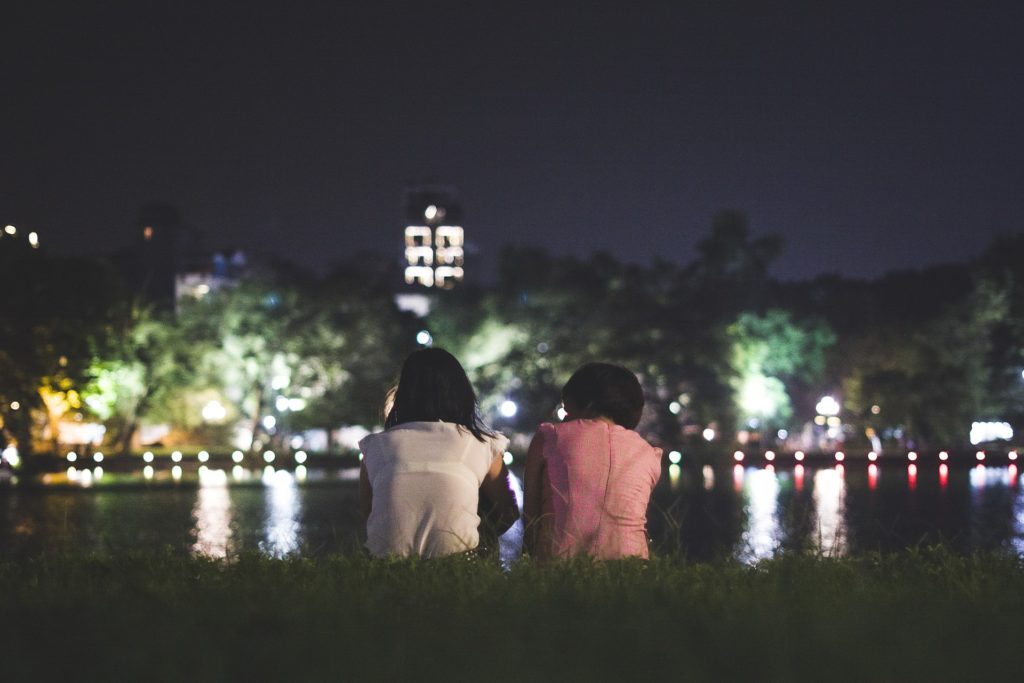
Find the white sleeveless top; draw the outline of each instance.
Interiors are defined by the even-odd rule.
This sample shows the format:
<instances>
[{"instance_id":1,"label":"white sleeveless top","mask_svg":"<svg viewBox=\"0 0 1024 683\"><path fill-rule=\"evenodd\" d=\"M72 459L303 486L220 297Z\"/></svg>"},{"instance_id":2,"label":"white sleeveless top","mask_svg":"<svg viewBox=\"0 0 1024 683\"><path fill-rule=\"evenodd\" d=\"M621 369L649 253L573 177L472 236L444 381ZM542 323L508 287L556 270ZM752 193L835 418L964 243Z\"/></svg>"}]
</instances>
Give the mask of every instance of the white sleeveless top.
<instances>
[{"instance_id":1,"label":"white sleeveless top","mask_svg":"<svg viewBox=\"0 0 1024 683\"><path fill-rule=\"evenodd\" d=\"M436 557L475 549L479 542L478 528L480 521L477 511L480 486L495 457L501 457L508 444L508 439L501 435L480 442L467 430L457 425L438 421L403 423L386 431L367 436L359 442L372 491L372 506L367 525L367 547L374 556L390 555Z\"/></svg>"}]
</instances>

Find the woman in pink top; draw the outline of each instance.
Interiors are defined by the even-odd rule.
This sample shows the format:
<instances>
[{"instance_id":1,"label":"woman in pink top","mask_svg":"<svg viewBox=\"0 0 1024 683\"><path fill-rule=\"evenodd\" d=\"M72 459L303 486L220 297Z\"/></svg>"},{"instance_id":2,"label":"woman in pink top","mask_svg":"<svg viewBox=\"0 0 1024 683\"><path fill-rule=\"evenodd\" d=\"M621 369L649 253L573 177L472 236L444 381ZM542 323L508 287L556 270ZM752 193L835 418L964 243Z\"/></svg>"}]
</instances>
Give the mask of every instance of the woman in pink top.
<instances>
[{"instance_id":1,"label":"woman in pink top","mask_svg":"<svg viewBox=\"0 0 1024 683\"><path fill-rule=\"evenodd\" d=\"M566 415L564 423L541 424L530 446L526 461L523 516L526 548L533 556L544 559L585 555L600 559L648 556L646 514L651 493L661 474L661 449L653 447L635 432L645 402L639 380L625 368L605 363L589 363L576 371L561 391Z\"/></svg>"}]
</instances>

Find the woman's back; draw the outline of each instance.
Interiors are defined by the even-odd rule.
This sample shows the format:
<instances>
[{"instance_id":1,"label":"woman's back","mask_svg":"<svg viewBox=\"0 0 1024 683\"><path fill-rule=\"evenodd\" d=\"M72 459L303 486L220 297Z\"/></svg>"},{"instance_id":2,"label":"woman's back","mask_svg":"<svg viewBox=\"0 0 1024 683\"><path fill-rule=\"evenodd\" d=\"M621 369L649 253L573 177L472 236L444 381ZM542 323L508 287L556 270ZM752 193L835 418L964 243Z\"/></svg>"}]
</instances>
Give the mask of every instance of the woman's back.
<instances>
[{"instance_id":1,"label":"woman's back","mask_svg":"<svg viewBox=\"0 0 1024 683\"><path fill-rule=\"evenodd\" d=\"M540 428L543 444L543 457L548 489L543 511L548 520L550 551L556 557L584 554L603 559L632 556L647 557L646 513L652 490L660 477L661 465L661 450L651 446L635 432L602 420L580 419L558 424L543 424Z\"/></svg>"},{"instance_id":2,"label":"woman's back","mask_svg":"<svg viewBox=\"0 0 1024 683\"><path fill-rule=\"evenodd\" d=\"M478 527L481 520L477 513L480 487L496 455L503 452L508 442L504 436L489 437L483 443L465 429L450 422L404 422L380 433L367 436L361 443L366 471L373 493L373 501L367 524L367 548L376 556L390 555L436 557L475 549L479 541Z\"/></svg>"}]
</instances>

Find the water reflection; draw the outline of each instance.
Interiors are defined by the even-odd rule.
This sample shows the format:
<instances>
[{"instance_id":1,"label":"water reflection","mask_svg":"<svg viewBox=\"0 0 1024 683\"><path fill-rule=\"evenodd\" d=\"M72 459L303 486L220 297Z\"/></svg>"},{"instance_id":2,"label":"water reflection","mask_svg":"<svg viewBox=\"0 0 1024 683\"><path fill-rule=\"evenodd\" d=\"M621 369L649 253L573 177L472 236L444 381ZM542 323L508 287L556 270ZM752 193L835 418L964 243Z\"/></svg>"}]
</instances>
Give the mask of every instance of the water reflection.
<instances>
[{"instance_id":1,"label":"water reflection","mask_svg":"<svg viewBox=\"0 0 1024 683\"><path fill-rule=\"evenodd\" d=\"M679 465L675 464L670 464L668 469L670 485L670 489L674 492L679 490L681 473L681 469Z\"/></svg>"},{"instance_id":2,"label":"water reflection","mask_svg":"<svg viewBox=\"0 0 1024 683\"><path fill-rule=\"evenodd\" d=\"M264 540L260 545L261 550L274 557L281 557L295 552L299 546L299 537L301 505L297 484L292 474L284 470L276 471L270 466L266 467L262 480L265 488L266 518L264 529Z\"/></svg>"},{"instance_id":3,"label":"water reflection","mask_svg":"<svg viewBox=\"0 0 1024 683\"><path fill-rule=\"evenodd\" d=\"M771 557L779 546L781 539L780 527L777 513L778 505L779 483L773 467L769 465L765 470L754 470L749 473L745 490L746 495L747 521L746 528L742 535L740 547L736 556L743 562L752 563Z\"/></svg>"},{"instance_id":4,"label":"water reflection","mask_svg":"<svg viewBox=\"0 0 1024 683\"><path fill-rule=\"evenodd\" d=\"M879 473L878 466L873 463L868 466L868 479L869 489L873 491L877 489Z\"/></svg>"},{"instance_id":5,"label":"water reflection","mask_svg":"<svg viewBox=\"0 0 1024 683\"><path fill-rule=\"evenodd\" d=\"M846 534L845 505L846 487L844 477L837 469L821 469L814 474L813 483L814 487L813 494L819 546L822 553L831 556L839 556L844 554L844 541Z\"/></svg>"},{"instance_id":6,"label":"water reflection","mask_svg":"<svg viewBox=\"0 0 1024 683\"><path fill-rule=\"evenodd\" d=\"M192 547L192 553L215 558L223 558L227 556L231 537L231 503L227 483L226 473L221 470L208 470L201 473L196 501L192 514L195 526L196 540Z\"/></svg>"},{"instance_id":7,"label":"water reflection","mask_svg":"<svg viewBox=\"0 0 1024 683\"><path fill-rule=\"evenodd\" d=\"M501 563L506 569L510 568L515 559L521 555L523 542L524 532L523 522L520 516L510 529L499 538L499 554ZM508 480L509 486L515 495L518 508L522 513L523 498L522 481L513 473L509 471Z\"/></svg>"}]
</instances>

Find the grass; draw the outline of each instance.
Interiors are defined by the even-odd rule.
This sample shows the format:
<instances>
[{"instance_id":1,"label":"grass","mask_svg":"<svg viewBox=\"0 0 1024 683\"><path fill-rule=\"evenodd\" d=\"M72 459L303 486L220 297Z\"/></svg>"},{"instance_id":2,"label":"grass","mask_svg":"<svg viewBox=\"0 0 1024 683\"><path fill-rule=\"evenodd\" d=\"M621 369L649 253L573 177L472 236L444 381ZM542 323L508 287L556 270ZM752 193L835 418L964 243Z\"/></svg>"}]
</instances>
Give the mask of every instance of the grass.
<instances>
[{"instance_id":1,"label":"grass","mask_svg":"<svg viewBox=\"0 0 1024 683\"><path fill-rule=\"evenodd\" d=\"M1013 677L1019 665L1024 605L1024 562L1006 555L962 556L933 549L844 559L789 555L751 567L733 563L697 564L673 558L605 563L575 562L546 566L522 560L506 573L492 560L379 561L356 555L277 560L249 554L227 562L167 555L74 556L0 562L0 672L5 680L483 680L686 680L690 681L841 680L997 680Z\"/></svg>"}]
</instances>

